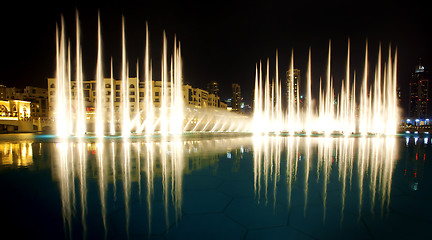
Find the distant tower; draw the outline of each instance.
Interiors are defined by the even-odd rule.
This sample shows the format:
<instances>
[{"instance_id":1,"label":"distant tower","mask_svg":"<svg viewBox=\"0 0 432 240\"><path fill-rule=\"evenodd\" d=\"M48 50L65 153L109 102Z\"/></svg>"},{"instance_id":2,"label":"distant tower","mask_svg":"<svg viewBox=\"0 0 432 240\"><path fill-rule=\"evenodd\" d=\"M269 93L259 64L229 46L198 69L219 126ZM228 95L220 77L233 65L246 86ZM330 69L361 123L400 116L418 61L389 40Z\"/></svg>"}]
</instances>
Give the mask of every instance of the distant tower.
<instances>
[{"instance_id":1,"label":"distant tower","mask_svg":"<svg viewBox=\"0 0 432 240\"><path fill-rule=\"evenodd\" d=\"M218 82L214 81L207 83L207 89L209 93L210 94L214 94L215 96L219 96L219 89Z\"/></svg>"},{"instance_id":2,"label":"distant tower","mask_svg":"<svg viewBox=\"0 0 432 240\"><path fill-rule=\"evenodd\" d=\"M416 67L415 71L412 75L410 85L409 113L409 116L413 118L423 119L428 117L428 105L430 101L430 96L428 91L429 87L429 80L426 75L424 67L421 63L421 59L419 59L419 63Z\"/></svg>"},{"instance_id":3,"label":"distant tower","mask_svg":"<svg viewBox=\"0 0 432 240\"><path fill-rule=\"evenodd\" d=\"M241 107L241 92L240 85L236 83L233 83L232 86L232 101L231 99L232 109L234 111L240 111Z\"/></svg>"},{"instance_id":4,"label":"distant tower","mask_svg":"<svg viewBox=\"0 0 432 240\"><path fill-rule=\"evenodd\" d=\"M402 95L401 88L399 87L397 87L397 96L399 104L403 103L402 102Z\"/></svg>"},{"instance_id":5,"label":"distant tower","mask_svg":"<svg viewBox=\"0 0 432 240\"><path fill-rule=\"evenodd\" d=\"M300 80L301 82L300 74L300 70L298 69L294 69L294 74L291 73L291 69L289 69L286 73L286 84L287 88L285 92L288 100L289 98L291 84L293 84L294 101L296 104L298 97L299 99Z\"/></svg>"}]
</instances>

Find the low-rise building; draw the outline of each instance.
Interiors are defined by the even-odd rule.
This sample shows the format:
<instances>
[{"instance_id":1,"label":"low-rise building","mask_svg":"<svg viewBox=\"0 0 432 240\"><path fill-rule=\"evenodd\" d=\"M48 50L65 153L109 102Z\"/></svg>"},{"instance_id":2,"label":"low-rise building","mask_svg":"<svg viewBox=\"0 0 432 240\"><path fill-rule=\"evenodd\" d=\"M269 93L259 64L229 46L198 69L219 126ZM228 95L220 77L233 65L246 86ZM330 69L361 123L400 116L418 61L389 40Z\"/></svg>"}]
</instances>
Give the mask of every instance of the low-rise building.
<instances>
[{"instance_id":1,"label":"low-rise building","mask_svg":"<svg viewBox=\"0 0 432 240\"><path fill-rule=\"evenodd\" d=\"M114 111L119 112L123 105L125 97L128 99L128 103L131 113L144 110L145 104L146 87L144 82L140 82L138 78L129 78L127 84L125 84L120 80L105 78L102 90L106 110L110 111L111 107L111 103L113 100ZM206 90L195 88L187 84L183 86L184 103L186 107L205 108L209 107L226 109L226 104L221 101L219 97L208 93ZM96 80L84 80L82 88L85 107L88 113L94 112L95 110L97 98L97 91ZM154 107L160 107L162 103L163 90L161 81L152 81L152 94L151 94ZM54 112L54 107L56 88L56 78L48 78L48 93L49 110L51 117ZM76 81L71 81L71 92L66 94L71 94L71 99L76 99L78 86L76 85ZM167 91L165 100L170 106L171 98L171 85L168 81L166 91ZM121 89L125 86L128 88L126 92L129 96L123 96L125 92Z\"/></svg>"},{"instance_id":2,"label":"low-rise building","mask_svg":"<svg viewBox=\"0 0 432 240\"><path fill-rule=\"evenodd\" d=\"M3 119L11 119L22 120L27 119L31 117L30 106L30 102L26 101L16 100L0 100L0 118Z\"/></svg>"},{"instance_id":3,"label":"low-rise building","mask_svg":"<svg viewBox=\"0 0 432 240\"><path fill-rule=\"evenodd\" d=\"M14 87L7 87L4 85L0 85L0 100L18 100L30 102L30 106L29 110L31 113L31 117L36 119L40 118L44 118L48 117L48 94L47 89L43 88L35 87L31 86L27 86L23 89L18 88Z\"/></svg>"}]
</instances>

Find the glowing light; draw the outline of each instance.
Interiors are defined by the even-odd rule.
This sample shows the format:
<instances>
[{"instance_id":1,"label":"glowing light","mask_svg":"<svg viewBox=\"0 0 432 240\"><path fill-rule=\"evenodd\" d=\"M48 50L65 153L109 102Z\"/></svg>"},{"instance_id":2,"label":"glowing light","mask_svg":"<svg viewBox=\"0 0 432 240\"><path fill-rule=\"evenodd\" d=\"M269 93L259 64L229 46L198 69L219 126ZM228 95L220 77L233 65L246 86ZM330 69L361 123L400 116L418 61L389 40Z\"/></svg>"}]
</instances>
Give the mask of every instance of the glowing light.
<instances>
[{"instance_id":1,"label":"glowing light","mask_svg":"<svg viewBox=\"0 0 432 240\"><path fill-rule=\"evenodd\" d=\"M164 136L171 135L180 135L185 131L214 132L226 131L247 132L251 131L251 120L246 116L224 111L219 112L213 109L186 108L183 82L181 45L175 36L171 56L168 50L168 42L164 31L163 36L163 42L161 62L161 81L153 81L153 70L150 56L148 23L146 26L146 34L143 72L144 80L140 79L140 65L137 60L137 77L132 79L129 75L129 63L127 59L126 42L125 18L122 16L121 45L121 75L120 80L113 80L113 59L111 59L110 79L103 76L102 32L101 28L100 14L98 14L96 78L84 86L80 26L78 12L76 12L76 60L75 69L72 69L70 62L71 58L70 47L67 43L63 18L61 22L61 28L57 27L56 36L56 71L54 115L57 136L65 137L73 135L81 137L87 134L94 134L99 137L103 137L108 133L112 135L119 134L127 139L132 133L149 135L159 133ZM76 72L74 82L71 76L72 70ZM159 92L157 100L152 96ZM278 93L281 97L280 87Z\"/></svg>"},{"instance_id":2,"label":"glowing light","mask_svg":"<svg viewBox=\"0 0 432 240\"><path fill-rule=\"evenodd\" d=\"M309 58L307 71L306 92L306 103L303 108L299 108L299 94L294 94L294 84L288 84L287 111L283 112L278 108L282 100L276 93L275 87L279 86L278 78L271 83L269 81L269 61L267 61L267 70L264 77L261 62L256 65L255 78L253 127L252 132L257 134L286 132L292 135L298 133L305 133L309 135L317 133L328 136L334 133L348 135L359 133L363 135L373 134L384 135L396 135L399 116L396 86L397 52L393 56L390 46L387 63L382 66L381 61L381 45L379 48L377 68L373 80L368 75L368 46L366 42L365 60L362 84L359 97L356 98L355 77L351 83L350 60L350 44L348 40L346 71L346 78L341 85L340 95L336 96L331 66L331 42L329 42L326 78L324 83L320 80L320 89L318 100L313 99L311 95L311 53L309 49ZM294 55L292 50L291 57L290 71L294 72ZM276 76L278 72L278 54L276 54ZM368 87L371 82L374 88ZM358 107L355 102L361 103ZM279 124L282 118L283 123Z\"/></svg>"},{"instance_id":3,"label":"glowing light","mask_svg":"<svg viewBox=\"0 0 432 240\"><path fill-rule=\"evenodd\" d=\"M369 199L372 213L376 205L384 211L389 207L390 201L393 169L395 165L397 147L395 139L390 137L359 138L360 142L354 138L334 138L326 137L316 138L292 136L284 137L263 135L265 136L254 135L253 140L254 190L256 201L268 204L272 192L274 199L281 181L285 181L287 191L286 196L288 209L291 207L293 188L299 189L299 185L304 191L304 212L306 216L310 185L315 183L322 187L321 201L323 205L323 221L326 221L326 213L328 188L331 184L330 179L336 179L339 183L341 196L340 209L342 215L341 222L345 209L345 202L352 189L351 184L352 178L357 178L358 186L358 213L360 217L364 209L363 205ZM316 161L311 155L314 148L318 151ZM338 168L338 176L332 176L334 168ZM371 193L370 197L366 198L362 195L366 192ZM286 154L286 161L281 161L282 153ZM286 164L286 172L281 171L282 164ZM354 150L358 144L358 153ZM310 181L311 176L315 181Z\"/></svg>"}]
</instances>

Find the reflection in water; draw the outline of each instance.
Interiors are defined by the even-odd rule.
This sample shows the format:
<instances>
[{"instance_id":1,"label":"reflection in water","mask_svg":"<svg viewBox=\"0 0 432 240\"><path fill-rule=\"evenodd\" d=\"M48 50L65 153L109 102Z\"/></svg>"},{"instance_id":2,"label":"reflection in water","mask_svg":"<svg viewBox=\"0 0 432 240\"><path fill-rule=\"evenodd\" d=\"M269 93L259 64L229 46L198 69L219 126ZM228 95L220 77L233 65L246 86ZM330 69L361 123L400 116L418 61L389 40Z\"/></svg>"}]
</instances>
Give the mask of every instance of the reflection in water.
<instances>
[{"instance_id":1,"label":"reflection in water","mask_svg":"<svg viewBox=\"0 0 432 240\"><path fill-rule=\"evenodd\" d=\"M91 223L87 208L90 189L93 183L97 185L99 198L100 219L106 239L110 230L109 217L115 208L120 207L124 214L116 218L123 218L125 224L123 228L129 238L131 221L135 217L134 207L136 202L145 202L143 206L147 215L143 220L147 222L148 234L161 224L152 226L152 220L161 218L167 227L178 221L182 216L183 190L183 176L199 169L208 169L214 175L228 168L218 169L219 157L228 158L231 172L245 171L243 163L253 165L253 179L248 187L253 186L256 200L258 204L272 205L276 212L276 205L282 203L290 208L301 207L305 217L308 213L308 207L318 203L321 207L324 222L329 208L337 208L341 215L340 221L342 224L347 209L354 210L359 217L366 212L383 215L388 212L393 170L398 156L396 139L392 137L345 137L259 136L228 139L224 138L202 139L163 138L159 139L145 138L116 140L102 138L94 140L79 139L56 143L57 160L53 166L53 172L57 173L62 201L62 212L66 234L71 235L76 226L72 224L74 218L81 217L83 239L87 233L87 224ZM252 157L253 162L243 161L240 165L240 157ZM243 153L247 151L252 146L252 155ZM419 144L413 139L408 144ZM164 212L158 212L158 205ZM423 154L417 158L426 158Z\"/></svg>"},{"instance_id":2,"label":"reflection in water","mask_svg":"<svg viewBox=\"0 0 432 240\"><path fill-rule=\"evenodd\" d=\"M389 208L393 177L398 178L395 182L408 185L410 191L428 190L423 182L424 172L428 165L431 141L426 135L411 135L405 139L389 137L347 137L259 136L240 138L156 138L152 137L123 139L109 138L88 138L59 139L57 143L30 141L0 143L0 168L1 172L16 168L30 175L18 175L25 181L32 179L34 171L51 168L52 177L58 183L61 202L61 209L66 237L78 239L93 237L95 233L106 236L121 233L122 238L133 237L138 225L146 233L162 234L167 229L163 226L172 227L182 216L183 204L183 190L190 179L203 179L196 176L188 177L198 170L204 170L197 175L211 175L224 182L219 186L225 186L233 181L240 182L247 192L247 196L255 197L257 204L267 205L276 212L283 208L300 209L304 216L314 217L317 212L322 215L322 221L328 221L336 214L340 215L340 223L348 221L351 213L359 217L366 214L387 215ZM229 195L229 190L219 187L213 190ZM401 160L395 169L397 158ZM402 148L399 153L398 140Z\"/></svg>"},{"instance_id":3,"label":"reflection in water","mask_svg":"<svg viewBox=\"0 0 432 240\"><path fill-rule=\"evenodd\" d=\"M342 216L341 221L342 223L348 193L357 191L358 213L360 218L365 200L365 192L370 193L367 197L370 201L370 212L374 213L377 205L381 210L381 215L389 207L392 177L393 169L397 154L395 152L397 148L395 138L391 137L368 137L354 138L344 137L338 138L324 137L320 138L293 136L288 137L270 136L255 136L253 141L254 149L254 183L255 195L259 203L264 198L267 205L269 188L272 187L274 204L279 185L283 185L281 181L286 181L288 208L291 208L291 202L294 187L302 186L304 193L304 214L306 215L309 201L308 194L313 193L312 189L316 189L320 192L323 212L323 221L325 221L328 202L328 195L330 190L334 196L334 191L340 192L340 210ZM286 167L286 176L281 175L283 167ZM358 152L354 152L354 146L358 147ZM334 184L335 179L341 184ZM333 205L338 201L331 200ZM283 160L286 155L286 164ZM316 158L312 155L316 153Z\"/></svg>"},{"instance_id":4,"label":"reflection in water","mask_svg":"<svg viewBox=\"0 0 432 240\"><path fill-rule=\"evenodd\" d=\"M85 218L87 211L87 196L86 169L87 169L86 162L87 157L86 154L85 147L85 143L81 141L79 141L76 145L77 150L78 154L78 165L77 169L79 181L80 196L81 214L81 219L83 231L85 233L87 229L86 228L87 224L86 223L86 218Z\"/></svg>"},{"instance_id":5,"label":"reflection in water","mask_svg":"<svg viewBox=\"0 0 432 240\"><path fill-rule=\"evenodd\" d=\"M403 157L407 161L404 161L403 174L404 178L406 179L409 184L410 191L418 191L425 184L422 184L423 175L426 163L430 158L426 153L426 147L430 146L431 141L428 137L424 137L423 141L419 140L417 136L413 138L406 137L406 148L408 149Z\"/></svg>"},{"instance_id":6,"label":"reflection in water","mask_svg":"<svg viewBox=\"0 0 432 240\"><path fill-rule=\"evenodd\" d=\"M130 205L132 182L138 182L138 193L141 197L141 179L146 179L146 197L149 229L151 229L152 202L154 195L155 180L161 179L163 191L162 195L165 212L165 221L168 226L172 217L176 221L181 217L182 195L182 182L184 166L184 150L188 146L180 139L163 139L157 142L151 141L130 142L127 138L120 142L108 142L101 138L95 142L85 143L80 140L73 142L64 141L56 144L57 159L53 167L58 176L62 205L62 214L66 233L71 237L74 217L76 213L77 204L74 197L79 194L83 237L86 237L87 197L88 174L94 174L99 190L101 218L106 238L108 233L107 216L107 194L111 193L107 183L112 182L112 196L115 202L117 198L117 180L122 180L126 228L126 233L129 238ZM174 216L168 216L170 206L174 207ZM75 190L75 178L77 178L79 186ZM90 169L91 173L87 173L85 169ZM116 173L119 168L121 173Z\"/></svg>"},{"instance_id":7,"label":"reflection in water","mask_svg":"<svg viewBox=\"0 0 432 240\"><path fill-rule=\"evenodd\" d=\"M61 142L56 144L56 149L58 154L57 165L55 167L57 170L59 182L60 191L62 206L62 211L63 221L65 229L65 233L69 235L70 239L72 235L72 214L75 209L74 198L75 194L74 183L74 168L72 159L72 154L68 154L69 152L69 146L73 147L72 143L65 142Z\"/></svg>"},{"instance_id":8,"label":"reflection in water","mask_svg":"<svg viewBox=\"0 0 432 240\"><path fill-rule=\"evenodd\" d=\"M0 143L0 165L15 165L18 167L25 167L29 166L33 164L33 151L32 142L21 142L17 143Z\"/></svg>"},{"instance_id":9,"label":"reflection in water","mask_svg":"<svg viewBox=\"0 0 432 240\"><path fill-rule=\"evenodd\" d=\"M104 145L102 141L102 139L98 139L98 141L96 144L96 153L98 169L99 170L98 175L99 190L102 220L105 234L105 239L107 235L106 214L106 194L107 186L105 165L106 161L104 159Z\"/></svg>"}]
</instances>

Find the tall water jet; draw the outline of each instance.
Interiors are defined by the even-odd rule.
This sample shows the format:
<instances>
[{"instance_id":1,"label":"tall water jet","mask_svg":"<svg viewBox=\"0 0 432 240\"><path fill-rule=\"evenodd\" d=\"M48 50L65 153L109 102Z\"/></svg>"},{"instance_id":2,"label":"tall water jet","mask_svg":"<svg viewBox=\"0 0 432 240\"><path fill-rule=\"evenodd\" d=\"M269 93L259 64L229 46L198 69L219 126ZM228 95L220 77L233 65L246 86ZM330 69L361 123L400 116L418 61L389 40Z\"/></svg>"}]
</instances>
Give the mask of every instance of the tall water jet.
<instances>
[{"instance_id":1,"label":"tall water jet","mask_svg":"<svg viewBox=\"0 0 432 240\"><path fill-rule=\"evenodd\" d=\"M325 135L328 135L332 133L334 129L334 95L332 79L331 74L331 41L329 41L328 57L327 68L326 83L325 100L324 107L324 111L323 115L324 115L322 124L324 124L323 128L324 130Z\"/></svg>"},{"instance_id":2,"label":"tall water jet","mask_svg":"<svg viewBox=\"0 0 432 240\"><path fill-rule=\"evenodd\" d=\"M159 118L160 120L160 132L163 136L168 134L168 125L167 106L167 100L168 95L167 90L168 90L167 86L168 82L168 76L167 55L167 50L166 35L164 30L163 35L163 48L162 52L161 73L161 102Z\"/></svg>"},{"instance_id":3,"label":"tall water jet","mask_svg":"<svg viewBox=\"0 0 432 240\"><path fill-rule=\"evenodd\" d=\"M268 123L271 123L270 120L271 115L270 117L271 112L270 105L272 105L270 93L269 66L269 59L267 59L267 64L265 80L264 95L264 121ZM271 125L267 124L265 126L265 130L267 133L270 129L269 126Z\"/></svg>"},{"instance_id":4,"label":"tall water jet","mask_svg":"<svg viewBox=\"0 0 432 240\"><path fill-rule=\"evenodd\" d=\"M368 58L368 44L366 41L365 54L365 59L363 77L363 81L361 89L360 107L359 120L360 120L359 125L359 131L362 135L366 135L368 131L368 115L369 111L368 106Z\"/></svg>"},{"instance_id":5,"label":"tall water jet","mask_svg":"<svg viewBox=\"0 0 432 240\"><path fill-rule=\"evenodd\" d=\"M73 133L73 122L74 124L72 111L73 109L72 93L72 89L71 78L72 80L71 71L71 55L70 40L68 40L67 51L67 55L66 66L67 64L66 71L66 78L67 80L65 84L66 89L65 90L66 104L68 113L67 114L67 121L66 123L67 127L67 131L69 134Z\"/></svg>"},{"instance_id":6,"label":"tall water jet","mask_svg":"<svg viewBox=\"0 0 432 240\"><path fill-rule=\"evenodd\" d=\"M181 54L180 47L180 42L177 46L177 42L176 37L174 37L174 43L171 74L172 72L171 91L171 105L170 122L170 133L176 135L181 134L183 129L184 116L184 107L183 103L184 103L183 97L182 68Z\"/></svg>"},{"instance_id":7,"label":"tall water jet","mask_svg":"<svg viewBox=\"0 0 432 240\"><path fill-rule=\"evenodd\" d=\"M390 116L388 117L388 121L386 126L388 126L386 134L389 135L393 135L397 133L397 124L399 120L399 110L397 104L397 91L396 93L397 87L397 62L398 64L397 55L397 49L396 47L395 54L393 67L394 68L389 70L392 71L392 76L391 80L392 86L388 91L390 91L389 96L390 104L389 104L391 109L390 112ZM389 54L391 57L391 47L389 50ZM389 59L390 64L391 63L391 59Z\"/></svg>"},{"instance_id":8,"label":"tall water jet","mask_svg":"<svg viewBox=\"0 0 432 240\"><path fill-rule=\"evenodd\" d=\"M253 107L254 105L253 117L254 123L253 121L253 126L255 133L259 133L261 132L259 128L260 126L259 122L261 121L259 119L261 115L260 113L259 102L260 101L259 97L259 93L260 89L258 84L258 66L256 63L255 70L255 77L254 92Z\"/></svg>"},{"instance_id":9,"label":"tall water jet","mask_svg":"<svg viewBox=\"0 0 432 240\"><path fill-rule=\"evenodd\" d=\"M83 136L86 131L86 124L85 122L86 114L84 102L83 87L82 59L82 53L80 37L80 32L79 15L77 10L76 13L76 70L75 103L76 109L75 113L76 123L75 134L78 136Z\"/></svg>"},{"instance_id":10,"label":"tall water jet","mask_svg":"<svg viewBox=\"0 0 432 240\"><path fill-rule=\"evenodd\" d=\"M63 17L61 19L61 24L56 25L56 77L55 82L50 83L50 88L55 90L54 104L52 104L53 116L56 120L56 127L57 135L64 137L72 135L83 136L88 132L87 126L91 127L93 133L98 137L103 137L106 131L113 135L119 131L124 138L130 136L131 132L151 134L158 132L163 135L172 134L178 135L182 133L184 128L184 106L182 66L180 44L175 37L170 67L168 63L168 52L166 34L163 34L163 45L161 75L161 82L152 80L152 64L150 58L148 25L146 23L146 34L143 81L140 76L140 64L137 60L137 76L135 80L129 78L126 48L125 18L122 16L121 71L120 81L115 80L113 76L113 61L111 57L111 79L105 79L103 73L102 35L100 13L98 13L97 48L97 56L95 80L88 81L88 83L83 80L81 39L78 10L76 16L76 46L75 81L72 83L70 44L67 42ZM211 129L215 131L225 124L219 124L220 121L208 118L206 123L211 126L204 130ZM160 94L157 97L153 90Z\"/></svg>"},{"instance_id":11,"label":"tall water jet","mask_svg":"<svg viewBox=\"0 0 432 240\"><path fill-rule=\"evenodd\" d=\"M110 93L111 91L110 98L110 134L113 135L115 134L115 107L114 103L115 93L115 86L114 88L115 83L113 75L113 62L111 57L111 65L110 84Z\"/></svg>"},{"instance_id":12,"label":"tall water jet","mask_svg":"<svg viewBox=\"0 0 432 240\"><path fill-rule=\"evenodd\" d=\"M346 72L346 76L345 80L342 84L341 91L341 99L340 97L341 105L340 110L339 117L341 121L341 132L343 132L345 136L349 135L356 132L355 127L355 121L353 121L355 114L355 99L353 91L351 91L350 82L350 40L348 39L347 55ZM352 84L353 88L356 84Z\"/></svg>"},{"instance_id":13,"label":"tall water jet","mask_svg":"<svg viewBox=\"0 0 432 240\"><path fill-rule=\"evenodd\" d=\"M279 77L279 68L278 51L276 51L276 62L275 85L275 92L276 96L275 101L276 107L275 105L276 117L275 132L280 132L280 128L281 130L283 126L283 121L282 102L282 89Z\"/></svg>"},{"instance_id":14,"label":"tall water jet","mask_svg":"<svg viewBox=\"0 0 432 240\"><path fill-rule=\"evenodd\" d=\"M136 78L134 84L134 89L130 89L131 98L130 100L133 104L131 110L135 113L133 119L132 125L134 129L130 129L132 130L130 131L135 130L135 133L139 134L142 133L141 127L142 123L141 119L141 111L139 98L140 91L139 84L140 86L139 61L137 58L136 71Z\"/></svg>"},{"instance_id":15,"label":"tall water jet","mask_svg":"<svg viewBox=\"0 0 432 240\"><path fill-rule=\"evenodd\" d=\"M282 117L285 121L281 127L277 123L281 118L278 114L279 110L278 81L274 81L271 88L268 83L268 69L264 85L262 78L261 61L259 72L257 64L255 71L255 80L253 126L252 133L286 132L291 135L298 133L305 133L309 135L316 133L328 135L333 134L342 134L346 136L356 133L364 135L371 134L390 135L395 134L398 118L396 90L396 62L397 54L392 61L391 46L389 46L389 59L382 75L381 56L381 46L379 50L378 59L374 79L370 81L368 71L368 45L366 41L363 79L359 97L359 106L357 105L355 72L351 82L350 57L350 43L348 39L346 70L346 76L341 85L340 93L336 95L333 78L331 74L331 41L329 41L327 68L324 84L320 77L318 102L316 107L312 106L314 101L311 92L312 79L311 74L311 53L310 48L306 80L306 103L300 109L299 86L295 86L293 50L291 54L291 61L287 84L287 110ZM276 76L278 71L276 66ZM369 86L370 82L374 84Z\"/></svg>"},{"instance_id":16,"label":"tall water jet","mask_svg":"<svg viewBox=\"0 0 432 240\"><path fill-rule=\"evenodd\" d=\"M309 48L308 63L307 73L306 92L306 101L307 105L306 110L306 117L305 126L304 128L307 136L312 134L312 122L313 124L312 117L312 102L311 83L311 48Z\"/></svg>"},{"instance_id":17,"label":"tall water jet","mask_svg":"<svg viewBox=\"0 0 432 240\"><path fill-rule=\"evenodd\" d=\"M129 97L129 91L128 65L126 59L126 49L125 30L125 26L124 15L122 18L122 84L121 88L122 104L122 126L121 124L122 132L122 137L126 137L130 135L130 120Z\"/></svg>"},{"instance_id":18,"label":"tall water jet","mask_svg":"<svg viewBox=\"0 0 432 240\"><path fill-rule=\"evenodd\" d=\"M98 13L98 46L97 55L96 78L96 118L94 122L95 126L95 132L97 137L103 137L104 133L104 128L105 122L104 115L105 117L104 101L104 97L105 93L104 88L105 87L103 74L102 63L102 45L101 32L100 13Z\"/></svg>"},{"instance_id":19,"label":"tall water jet","mask_svg":"<svg viewBox=\"0 0 432 240\"><path fill-rule=\"evenodd\" d=\"M291 136L295 133L296 124L298 124L295 122L296 116L295 117L296 114L295 109L296 111L295 105L294 86L295 82L294 69L294 52L292 49L291 53L291 57L290 70L291 73L290 78L288 85L288 115L287 130Z\"/></svg>"},{"instance_id":20,"label":"tall water jet","mask_svg":"<svg viewBox=\"0 0 432 240\"><path fill-rule=\"evenodd\" d=\"M153 90L152 92L153 85L152 87L151 71L149 55L149 38L148 23L146 23L146 30L145 51L144 65L145 87L145 108L146 112L145 127L145 134L149 134L153 133L154 129L154 122L153 124L154 116L153 103L152 94Z\"/></svg>"},{"instance_id":21,"label":"tall water jet","mask_svg":"<svg viewBox=\"0 0 432 240\"><path fill-rule=\"evenodd\" d=\"M67 101L68 97L67 84L69 82L67 64L66 58L67 58L64 20L62 15L61 20L61 28L60 31L57 24L56 29L56 82L55 86L56 90L54 111L54 115L56 120L56 130L57 136L61 137L65 137L70 134L69 123L69 111L68 113L69 106Z\"/></svg>"}]
</instances>

